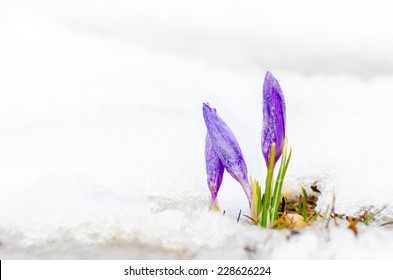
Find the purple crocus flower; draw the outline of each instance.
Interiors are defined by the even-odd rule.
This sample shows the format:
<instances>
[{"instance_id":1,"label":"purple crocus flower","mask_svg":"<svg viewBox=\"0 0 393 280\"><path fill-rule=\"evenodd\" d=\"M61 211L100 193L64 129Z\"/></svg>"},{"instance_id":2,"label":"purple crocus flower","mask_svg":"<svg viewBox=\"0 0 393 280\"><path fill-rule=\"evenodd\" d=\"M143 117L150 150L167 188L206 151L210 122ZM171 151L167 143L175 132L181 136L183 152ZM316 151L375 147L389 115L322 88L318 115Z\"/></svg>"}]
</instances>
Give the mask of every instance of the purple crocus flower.
<instances>
[{"instance_id":1,"label":"purple crocus flower","mask_svg":"<svg viewBox=\"0 0 393 280\"><path fill-rule=\"evenodd\" d=\"M284 143L286 119L286 110L284 97L280 86L278 82L270 72L268 71L265 76L263 88L263 114L262 137L262 152L268 167L269 163L269 159L272 143L276 143L276 151L274 164L277 162L281 155Z\"/></svg>"},{"instance_id":2,"label":"purple crocus flower","mask_svg":"<svg viewBox=\"0 0 393 280\"><path fill-rule=\"evenodd\" d=\"M218 115L215 109L211 108L209 104L203 103L203 114L205 122L211 142L212 146L221 162L229 174L242 185L242 186L251 206L252 194L251 187L248 180L247 169L240 147L232 131L222 119Z\"/></svg>"},{"instance_id":3,"label":"purple crocus flower","mask_svg":"<svg viewBox=\"0 0 393 280\"><path fill-rule=\"evenodd\" d=\"M223 179L224 167L222 163L214 149L212 143L209 133L207 133L205 143L205 155L206 163L207 181L211 194L212 202L212 206L216 206L216 201L217 195Z\"/></svg>"}]
</instances>

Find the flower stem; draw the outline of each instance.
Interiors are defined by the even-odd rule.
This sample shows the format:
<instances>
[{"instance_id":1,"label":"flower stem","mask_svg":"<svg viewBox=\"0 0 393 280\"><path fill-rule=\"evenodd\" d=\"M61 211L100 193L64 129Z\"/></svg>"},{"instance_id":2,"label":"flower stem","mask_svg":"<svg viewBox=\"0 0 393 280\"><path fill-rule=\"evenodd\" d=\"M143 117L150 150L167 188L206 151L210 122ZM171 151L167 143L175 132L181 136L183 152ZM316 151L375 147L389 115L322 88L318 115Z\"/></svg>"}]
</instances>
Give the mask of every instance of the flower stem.
<instances>
[{"instance_id":1,"label":"flower stem","mask_svg":"<svg viewBox=\"0 0 393 280\"><path fill-rule=\"evenodd\" d=\"M258 181L254 179L250 176L250 179L253 193L252 197L251 212L251 217L258 223L260 220L260 216L262 204L261 195L261 188Z\"/></svg>"},{"instance_id":2,"label":"flower stem","mask_svg":"<svg viewBox=\"0 0 393 280\"><path fill-rule=\"evenodd\" d=\"M285 175L289 162L291 156L292 150L291 150L287 161L287 137L285 137L283 146L281 162L279 171L275 185L273 197L272 202L272 206L270 215L271 221L275 221L277 219L278 215L278 209L281 199L281 193Z\"/></svg>"},{"instance_id":3,"label":"flower stem","mask_svg":"<svg viewBox=\"0 0 393 280\"><path fill-rule=\"evenodd\" d=\"M274 142L271 147L271 149L269 161L268 172L266 180L265 191L262 204L262 213L261 226L266 228L270 223L269 214L271 198L272 188L272 184L274 169L275 161L276 145Z\"/></svg>"},{"instance_id":4,"label":"flower stem","mask_svg":"<svg viewBox=\"0 0 393 280\"><path fill-rule=\"evenodd\" d=\"M209 207L209 211L221 212L220 211L220 209L217 198L215 201L212 201Z\"/></svg>"}]
</instances>

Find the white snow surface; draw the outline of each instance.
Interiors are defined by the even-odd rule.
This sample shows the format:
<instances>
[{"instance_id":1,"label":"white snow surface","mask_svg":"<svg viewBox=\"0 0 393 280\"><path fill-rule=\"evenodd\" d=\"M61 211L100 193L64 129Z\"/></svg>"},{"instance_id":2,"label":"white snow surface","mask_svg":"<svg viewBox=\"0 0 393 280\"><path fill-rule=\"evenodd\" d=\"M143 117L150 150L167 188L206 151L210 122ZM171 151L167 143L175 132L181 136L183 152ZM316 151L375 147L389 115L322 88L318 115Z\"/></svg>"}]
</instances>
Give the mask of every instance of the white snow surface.
<instances>
[{"instance_id":1,"label":"white snow surface","mask_svg":"<svg viewBox=\"0 0 393 280\"><path fill-rule=\"evenodd\" d=\"M191 5L183 1L55 1L1 1L0 10L0 259L42 258L47 259L146 259L156 258L237 259L326 259L393 258L393 231L376 225L393 219L392 147L393 121L393 30L392 4L388 1L344 1L330 1L325 5L312 1L198 1ZM264 74L269 69L279 81L284 92L287 108L287 133L293 154L284 188L294 193L316 181L321 192L317 208L322 211L331 205L334 192L336 213L356 214L365 209L386 207L373 225L361 227L357 238L343 221L326 229L322 221L294 236L288 231L264 230L248 224L244 217L236 224L239 209L248 214L246 198L240 185L226 173L218 199L225 216L208 211L209 198L204 163L204 142L206 130L202 115L202 102L209 102L233 130L241 146L250 174L263 182L266 174L260 143L262 120L262 87Z\"/></svg>"}]
</instances>

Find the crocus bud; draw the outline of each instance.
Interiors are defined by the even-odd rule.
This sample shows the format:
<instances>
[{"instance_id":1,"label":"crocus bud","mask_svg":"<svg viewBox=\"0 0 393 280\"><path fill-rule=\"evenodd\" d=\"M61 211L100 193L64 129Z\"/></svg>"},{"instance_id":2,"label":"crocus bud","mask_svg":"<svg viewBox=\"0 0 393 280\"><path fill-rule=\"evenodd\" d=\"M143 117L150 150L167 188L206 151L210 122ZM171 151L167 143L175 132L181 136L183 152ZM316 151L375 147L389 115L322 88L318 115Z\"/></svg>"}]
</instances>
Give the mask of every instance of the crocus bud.
<instances>
[{"instance_id":1,"label":"crocus bud","mask_svg":"<svg viewBox=\"0 0 393 280\"><path fill-rule=\"evenodd\" d=\"M205 143L205 156L206 164L207 182L211 193L212 203L211 207L215 209L217 204L216 201L217 195L223 179L224 167L213 147L212 142L210 138L209 133L207 133Z\"/></svg>"},{"instance_id":2,"label":"crocus bud","mask_svg":"<svg viewBox=\"0 0 393 280\"><path fill-rule=\"evenodd\" d=\"M248 180L247 167L245 162L239 145L232 131L222 119L218 115L215 109L211 108L209 105L204 103L203 106L203 115L208 132L213 148L227 171L231 176L241 184L251 206L252 194L251 187Z\"/></svg>"},{"instance_id":3,"label":"crocus bud","mask_svg":"<svg viewBox=\"0 0 393 280\"><path fill-rule=\"evenodd\" d=\"M262 137L262 152L266 162L266 165L269 166L269 160L272 143L276 143L275 164L281 156L284 142L285 133L286 113L285 100L280 86L278 82L268 70L265 76L263 88L263 114Z\"/></svg>"}]
</instances>

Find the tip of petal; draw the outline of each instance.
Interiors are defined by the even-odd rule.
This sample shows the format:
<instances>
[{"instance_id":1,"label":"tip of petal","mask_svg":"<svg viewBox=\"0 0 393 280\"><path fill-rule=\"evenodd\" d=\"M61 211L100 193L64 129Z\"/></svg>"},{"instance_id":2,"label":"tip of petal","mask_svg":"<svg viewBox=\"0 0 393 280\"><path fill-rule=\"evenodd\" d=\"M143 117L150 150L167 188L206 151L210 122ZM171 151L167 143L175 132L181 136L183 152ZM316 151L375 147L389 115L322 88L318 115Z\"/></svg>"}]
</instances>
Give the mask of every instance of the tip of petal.
<instances>
[{"instance_id":1,"label":"tip of petal","mask_svg":"<svg viewBox=\"0 0 393 280\"><path fill-rule=\"evenodd\" d=\"M270 71L267 71L265 77L265 81L276 81L275 77L273 75Z\"/></svg>"},{"instance_id":2,"label":"tip of petal","mask_svg":"<svg viewBox=\"0 0 393 280\"><path fill-rule=\"evenodd\" d=\"M282 91L279 83L277 80L270 71L267 71L265 76L264 85L264 94L269 95L271 94L272 87L273 88L277 91L280 96L282 96Z\"/></svg>"},{"instance_id":3,"label":"tip of petal","mask_svg":"<svg viewBox=\"0 0 393 280\"><path fill-rule=\"evenodd\" d=\"M210 107L209 103L207 102L205 103L203 103L203 111L206 113L213 113L211 112L215 113L216 111L216 109Z\"/></svg>"},{"instance_id":4,"label":"tip of petal","mask_svg":"<svg viewBox=\"0 0 393 280\"><path fill-rule=\"evenodd\" d=\"M211 107L210 109L209 103L203 103L203 107L202 107L204 115L205 114L212 112L211 111Z\"/></svg>"}]
</instances>

